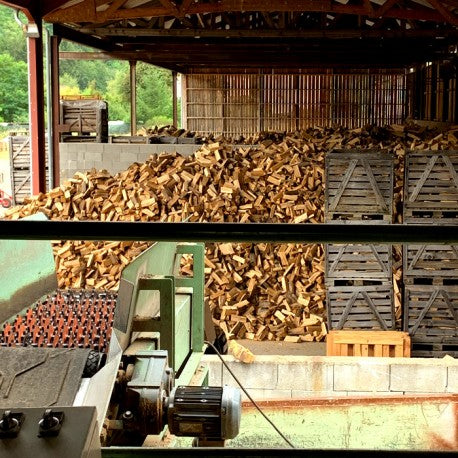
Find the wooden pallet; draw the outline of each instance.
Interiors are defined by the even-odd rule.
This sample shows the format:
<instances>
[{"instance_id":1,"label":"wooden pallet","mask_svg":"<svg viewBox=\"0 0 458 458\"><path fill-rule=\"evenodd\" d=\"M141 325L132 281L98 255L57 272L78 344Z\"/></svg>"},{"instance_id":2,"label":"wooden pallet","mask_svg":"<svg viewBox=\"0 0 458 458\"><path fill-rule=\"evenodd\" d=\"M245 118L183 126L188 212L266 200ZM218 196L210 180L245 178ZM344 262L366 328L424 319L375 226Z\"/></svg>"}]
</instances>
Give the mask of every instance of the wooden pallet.
<instances>
[{"instance_id":1,"label":"wooden pallet","mask_svg":"<svg viewBox=\"0 0 458 458\"><path fill-rule=\"evenodd\" d=\"M353 280L360 280L386 282L391 282L392 276L392 245L357 244L326 244L326 257L325 255L326 268L325 272L327 284L338 286L336 282L343 280L355 281Z\"/></svg>"},{"instance_id":2,"label":"wooden pallet","mask_svg":"<svg viewBox=\"0 0 458 458\"><path fill-rule=\"evenodd\" d=\"M438 356L444 352L447 347L457 347L454 355L458 356L458 286L436 286L406 285L405 290L404 307L405 305L404 331L409 333L417 352L421 350L423 356Z\"/></svg>"},{"instance_id":3,"label":"wooden pallet","mask_svg":"<svg viewBox=\"0 0 458 458\"><path fill-rule=\"evenodd\" d=\"M404 282L411 285L415 284L448 285L454 284L458 285L458 245L445 245L441 244L433 245L407 244L403 246L403 264Z\"/></svg>"},{"instance_id":4,"label":"wooden pallet","mask_svg":"<svg viewBox=\"0 0 458 458\"><path fill-rule=\"evenodd\" d=\"M326 352L327 356L352 356L385 357L410 357L410 338L407 332L389 331L351 331L333 330L328 333L326 341Z\"/></svg>"},{"instance_id":5,"label":"wooden pallet","mask_svg":"<svg viewBox=\"0 0 458 458\"><path fill-rule=\"evenodd\" d=\"M392 285L375 285L373 286L329 286L327 289L327 300L328 322L329 328L338 330L343 329L386 330L394 329L395 325L395 321L393 301L393 289Z\"/></svg>"},{"instance_id":6,"label":"wooden pallet","mask_svg":"<svg viewBox=\"0 0 458 458\"><path fill-rule=\"evenodd\" d=\"M367 220L373 223L392 223L393 199L393 158L391 154L382 151L334 150L326 155L326 179L325 222L345 222Z\"/></svg>"},{"instance_id":7,"label":"wooden pallet","mask_svg":"<svg viewBox=\"0 0 458 458\"><path fill-rule=\"evenodd\" d=\"M404 223L415 224L423 224L440 220L440 224L456 224L458 220L458 151L409 151L406 156L403 216Z\"/></svg>"}]
</instances>

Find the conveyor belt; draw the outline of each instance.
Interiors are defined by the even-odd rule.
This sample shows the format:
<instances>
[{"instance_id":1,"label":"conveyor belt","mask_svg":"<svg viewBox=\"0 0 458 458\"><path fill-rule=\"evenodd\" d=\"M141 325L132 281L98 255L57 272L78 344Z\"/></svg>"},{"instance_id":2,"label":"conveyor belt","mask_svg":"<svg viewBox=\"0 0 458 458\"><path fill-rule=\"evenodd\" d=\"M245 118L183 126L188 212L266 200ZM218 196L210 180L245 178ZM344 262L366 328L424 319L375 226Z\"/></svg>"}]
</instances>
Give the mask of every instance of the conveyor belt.
<instances>
[{"instance_id":1,"label":"conveyor belt","mask_svg":"<svg viewBox=\"0 0 458 458\"><path fill-rule=\"evenodd\" d=\"M0 333L0 346L8 347L21 346L65 348L89 348L99 352L107 352L110 339L117 293L109 291L85 290L58 290L39 301L12 321L5 323Z\"/></svg>"}]
</instances>

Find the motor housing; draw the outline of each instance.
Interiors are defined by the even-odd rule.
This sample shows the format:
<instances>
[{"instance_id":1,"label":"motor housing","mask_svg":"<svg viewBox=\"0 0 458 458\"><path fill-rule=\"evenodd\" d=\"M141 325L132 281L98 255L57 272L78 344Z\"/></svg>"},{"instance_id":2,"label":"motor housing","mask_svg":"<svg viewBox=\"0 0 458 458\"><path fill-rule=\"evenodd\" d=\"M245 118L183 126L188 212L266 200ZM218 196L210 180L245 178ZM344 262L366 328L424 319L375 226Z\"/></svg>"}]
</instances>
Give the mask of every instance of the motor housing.
<instances>
[{"instance_id":1,"label":"motor housing","mask_svg":"<svg viewBox=\"0 0 458 458\"><path fill-rule=\"evenodd\" d=\"M170 432L178 436L191 436L207 441L222 441L236 437L239 431L241 412L241 395L238 389L226 386L220 387L179 386L172 390L168 400L167 411L167 421Z\"/></svg>"}]
</instances>

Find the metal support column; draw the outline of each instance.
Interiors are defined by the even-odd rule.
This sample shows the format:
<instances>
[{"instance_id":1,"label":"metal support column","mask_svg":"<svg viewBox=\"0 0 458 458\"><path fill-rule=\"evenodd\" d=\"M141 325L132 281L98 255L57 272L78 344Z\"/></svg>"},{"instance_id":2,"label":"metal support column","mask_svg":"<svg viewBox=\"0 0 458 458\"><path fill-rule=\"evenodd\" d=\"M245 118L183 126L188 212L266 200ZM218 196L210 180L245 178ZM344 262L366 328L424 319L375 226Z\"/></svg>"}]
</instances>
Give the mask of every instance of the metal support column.
<instances>
[{"instance_id":1,"label":"metal support column","mask_svg":"<svg viewBox=\"0 0 458 458\"><path fill-rule=\"evenodd\" d=\"M177 110L177 72L173 71L172 71L172 97L173 117L173 126L178 127Z\"/></svg>"},{"instance_id":2,"label":"metal support column","mask_svg":"<svg viewBox=\"0 0 458 458\"><path fill-rule=\"evenodd\" d=\"M130 61L130 92L131 124L131 136L135 136L137 131L136 105L136 61Z\"/></svg>"},{"instance_id":3,"label":"metal support column","mask_svg":"<svg viewBox=\"0 0 458 458\"><path fill-rule=\"evenodd\" d=\"M56 187L60 185L60 153L59 149L60 135L59 129L60 119L60 101L59 78L59 47L61 39L60 37L53 35L50 37L51 43L50 42L51 65L51 85L50 83L51 91L52 115L52 149L53 153L52 157L53 183L53 187Z\"/></svg>"},{"instance_id":4,"label":"metal support column","mask_svg":"<svg viewBox=\"0 0 458 458\"><path fill-rule=\"evenodd\" d=\"M29 85L29 113L31 157L32 195L42 192L46 192L45 153L44 90L43 65L43 51L42 28L41 20L37 20L36 23L29 23L27 27L28 59Z\"/></svg>"}]
</instances>

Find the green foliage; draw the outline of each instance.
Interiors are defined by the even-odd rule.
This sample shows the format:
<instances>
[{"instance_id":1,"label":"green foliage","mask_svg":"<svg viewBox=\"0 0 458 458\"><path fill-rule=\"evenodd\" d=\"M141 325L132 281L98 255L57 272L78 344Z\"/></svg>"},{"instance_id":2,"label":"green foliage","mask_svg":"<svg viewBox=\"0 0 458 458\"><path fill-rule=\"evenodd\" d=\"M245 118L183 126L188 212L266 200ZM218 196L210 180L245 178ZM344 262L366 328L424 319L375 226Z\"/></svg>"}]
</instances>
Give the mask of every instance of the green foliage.
<instances>
[{"instance_id":1,"label":"green foliage","mask_svg":"<svg viewBox=\"0 0 458 458\"><path fill-rule=\"evenodd\" d=\"M13 57L8 54L0 54L0 120L7 122L22 122L27 121L28 115L28 98L27 91L28 87L27 78L27 64L21 61L16 61Z\"/></svg>"},{"instance_id":2,"label":"green foliage","mask_svg":"<svg viewBox=\"0 0 458 458\"><path fill-rule=\"evenodd\" d=\"M99 95L109 102L109 120L120 120L130 123L130 98L129 65L126 61L104 60L78 60L60 59L60 87L61 95ZM13 122L27 122L28 114L27 52L25 35L19 24L15 21L13 9L0 4L0 121ZM170 72L150 65L139 63L137 67L137 124L146 126L172 124L172 78ZM93 49L63 40L60 47L61 51L93 51ZM26 22L21 12L21 21Z\"/></svg>"},{"instance_id":3,"label":"green foliage","mask_svg":"<svg viewBox=\"0 0 458 458\"><path fill-rule=\"evenodd\" d=\"M0 4L0 22L1 26L0 45L0 54L9 54L17 61L22 61L26 62L27 56L27 46L25 36L21 28L14 18L14 10L11 8ZM24 23L25 19L24 16L21 14L20 18Z\"/></svg>"},{"instance_id":4,"label":"green foliage","mask_svg":"<svg viewBox=\"0 0 458 458\"><path fill-rule=\"evenodd\" d=\"M170 124L172 121L172 79L171 72L154 66L142 63L137 63L137 120L139 124L143 124L147 126L158 124L159 125ZM130 122L130 93L129 72L127 68L125 71L117 71L113 80L108 83L106 98L109 104L110 119L121 120L125 122Z\"/></svg>"}]
</instances>

